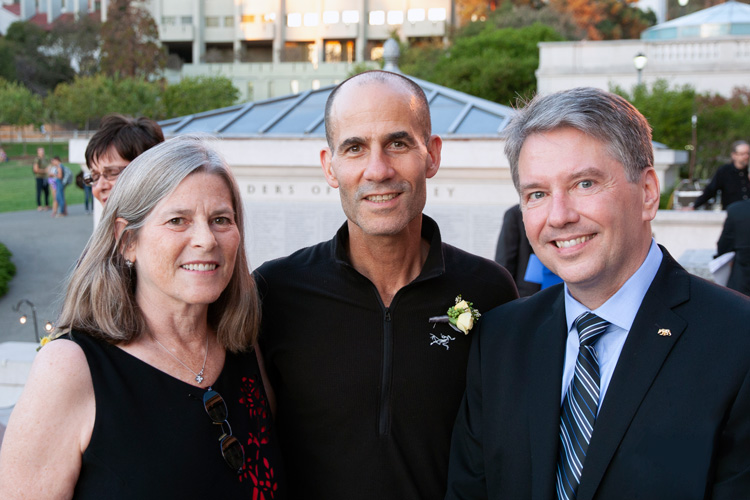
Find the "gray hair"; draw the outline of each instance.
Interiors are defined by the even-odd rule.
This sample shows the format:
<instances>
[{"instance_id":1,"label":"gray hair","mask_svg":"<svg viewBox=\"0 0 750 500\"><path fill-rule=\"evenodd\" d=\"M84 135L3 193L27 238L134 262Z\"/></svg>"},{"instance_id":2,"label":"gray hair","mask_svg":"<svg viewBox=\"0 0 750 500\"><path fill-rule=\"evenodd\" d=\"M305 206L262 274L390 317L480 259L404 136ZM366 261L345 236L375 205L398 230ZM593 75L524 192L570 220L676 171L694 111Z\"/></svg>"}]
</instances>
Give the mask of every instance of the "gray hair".
<instances>
[{"instance_id":1,"label":"gray hair","mask_svg":"<svg viewBox=\"0 0 750 500\"><path fill-rule=\"evenodd\" d=\"M186 135L174 138L153 147L136 158L120 175L116 186L107 202L102 218L86 246L79 262L70 277L66 296L58 322L58 331L76 329L113 343L129 343L146 331L145 321L135 301L136 272L127 267L121 250L136 239L148 216L159 202L171 194L187 176L198 172L203 172L218 176L224 180L230 190L240 242L231 279L219 298L208 307L208 324L216 330L218 340L227 350L240 351L250 346L257 338L260 313L256 285L250 273L244 246L244 213L237 183L225 161L212 146L207 136ZM116 237L116 221L119 217L128 223L120 236Z\"/></svg>"},{"instance_id":2,"label":"gray hair","mask_svg":"<svg viewBox=\"0 0 750 500\"><path fill-rule=\"evenodd\" d=\"M519 110L505 130L506 138L505 153L510 163L512 179L515 187L519 190L518 162L523 144L530 135L567 127L575 129L604 143L610 155L624 166L628 182L637 182L645 169L653 166L653 148L651 140L651 127L641 113L625 99L615 94L598 89L586 87L581 87L563 91L544 96L537 95L523 108Z\"/></svg>"},{"instance_id":3,"label":"gray hair","mask_svg":"<svg viewBox=\"0 0 750 500\"><path fill-rule=\"evenodd\" d=\"M345 80L335 87L329 95L326 102L324 119L327 143L330 149L334 150L333 137L334 125L331 119L331 113L335 99L339 91L345 84L352 83L360 85L376 82L387 85L401 86L407 89L418 100L417 119L423 131L423 137L426 145L431 135L431 121L429 103L423 90L418 84L406 76L396 73L380 70L370 70L350 77Z\"/></svg>"},{"instance_id":4,"label":"gray hair","mask_svg":"<svg viewBox=\"0 0 750 500\"><path fill-rule=\"evenodd\" d=\"M734 141L731 145L731 153L737 153L737 149L741 146L745 146L750 144L747 141L743 140L736 140L738 141Z\"/></svg>"}]
</instances>

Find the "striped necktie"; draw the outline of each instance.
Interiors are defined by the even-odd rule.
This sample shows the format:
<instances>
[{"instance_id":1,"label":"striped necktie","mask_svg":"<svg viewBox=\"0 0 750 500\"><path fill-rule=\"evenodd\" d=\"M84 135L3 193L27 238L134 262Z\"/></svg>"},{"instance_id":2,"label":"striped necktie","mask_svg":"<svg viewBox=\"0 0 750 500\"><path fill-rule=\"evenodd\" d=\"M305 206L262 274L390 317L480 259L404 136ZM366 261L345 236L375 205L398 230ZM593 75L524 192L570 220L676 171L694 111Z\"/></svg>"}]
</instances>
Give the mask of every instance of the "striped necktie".
<instances>
[{"instance_id":1,"label":"striped necktie","mask_svg":"<svg viewBox=\"0 0 750 500\"><path fill-rule=\"evenodd\" d=\"M580 342L579 353L576 360L574 376L569 387L561 410L560 443L557 476L557 494L559 500L575 500L587 451L598 411L600 383L599 366L594 344L605 331L610 323L587 311L575 320Z\"/></svg>"}]
</instances>

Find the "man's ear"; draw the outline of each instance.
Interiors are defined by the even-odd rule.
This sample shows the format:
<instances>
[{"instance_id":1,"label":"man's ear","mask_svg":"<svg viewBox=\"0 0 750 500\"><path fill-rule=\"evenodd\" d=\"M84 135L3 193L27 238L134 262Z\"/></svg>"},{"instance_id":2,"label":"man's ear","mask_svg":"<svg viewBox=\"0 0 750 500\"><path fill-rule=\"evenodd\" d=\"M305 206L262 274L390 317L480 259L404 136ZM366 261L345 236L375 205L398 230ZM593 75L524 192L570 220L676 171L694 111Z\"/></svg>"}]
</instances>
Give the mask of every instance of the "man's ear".
<instances>
[{"instance_id":1,"label":"man's ear","mask_svg":"<svg viewBox=\"0 0 750 500\"><path fill-rule=\"evenodd\" d=\"M426 178L431 178L435 176L440 166L441 158L442 140L440 136L436 135L432 135L427 144L428 153L430 158L430 164L427 169Z\"/></svg>"},{"instance_id":2,"label":"man's ear","mask_svg":"<svg viewBox=\"0 0 750 500\"><path fill-rule=\"evenodd\" d=\"M330 186L334 188L338 188L339 184L334 171L332 167L332 153L329 147L324 147L320 152L320 159L322 168L327 182Z\"/></svg>"},{"instance_id":3,"label":"man's ear","mask_svg":"<svg viewBox=\"0 0 750 500\"><path fill-rule=\"evenodd\" d=\"M643 210L642 217L644 221L651 221L655 218L659 208L660 198L660 187L658 177L654 168L650 167L642 173L641 183L643 188Z\"/></svg>"}]
</instances>

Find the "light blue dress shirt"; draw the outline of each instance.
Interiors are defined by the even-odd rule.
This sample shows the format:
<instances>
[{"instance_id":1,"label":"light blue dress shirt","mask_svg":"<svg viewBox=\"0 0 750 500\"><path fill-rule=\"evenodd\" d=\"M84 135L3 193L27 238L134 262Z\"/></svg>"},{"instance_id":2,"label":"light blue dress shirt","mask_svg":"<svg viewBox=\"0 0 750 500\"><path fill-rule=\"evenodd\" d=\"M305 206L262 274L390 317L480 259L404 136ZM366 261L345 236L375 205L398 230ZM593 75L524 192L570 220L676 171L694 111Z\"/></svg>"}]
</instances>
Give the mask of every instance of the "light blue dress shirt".
<instances>
[{"instance_id":1,"label":"light blue dress shirt","mask_svg":"<svg viewBox=\"0 0 750 500\"><path fill-rule=\"evenodd\" d=\"M600 409L624 344L636 315L661 263L663 254L653 239L646 258L639 268L614 295L598 308L590 312L611 323L605 332L595 344L600 370L600 394L599 409ZM568 331L562 386L562 404L574 374L576 360L579 350L579 337L574 323L576 318L589 310L572 296L565 284L565 308Z\"/></svg>"}]
</instances>

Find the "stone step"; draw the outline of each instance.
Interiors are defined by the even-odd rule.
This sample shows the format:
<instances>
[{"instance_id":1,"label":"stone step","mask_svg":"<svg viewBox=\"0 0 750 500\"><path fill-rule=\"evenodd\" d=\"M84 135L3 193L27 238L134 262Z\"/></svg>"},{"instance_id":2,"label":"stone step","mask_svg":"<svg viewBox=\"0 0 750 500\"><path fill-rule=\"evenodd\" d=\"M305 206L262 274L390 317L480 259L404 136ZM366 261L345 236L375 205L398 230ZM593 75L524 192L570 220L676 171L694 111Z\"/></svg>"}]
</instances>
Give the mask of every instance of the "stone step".
<instances>
[{"instance_id":1,"label":"stone step","mask_svg":"<svg viewBox=\"0 0 750 500\"><path fill-rule=\"evenodd\" d=\"M2 342L0 346L0 425L5 425L11 409L16 403L22 391L28 377L32 363L37 352L38 344L33 342Z\"/></svg>"}]
</instances>

